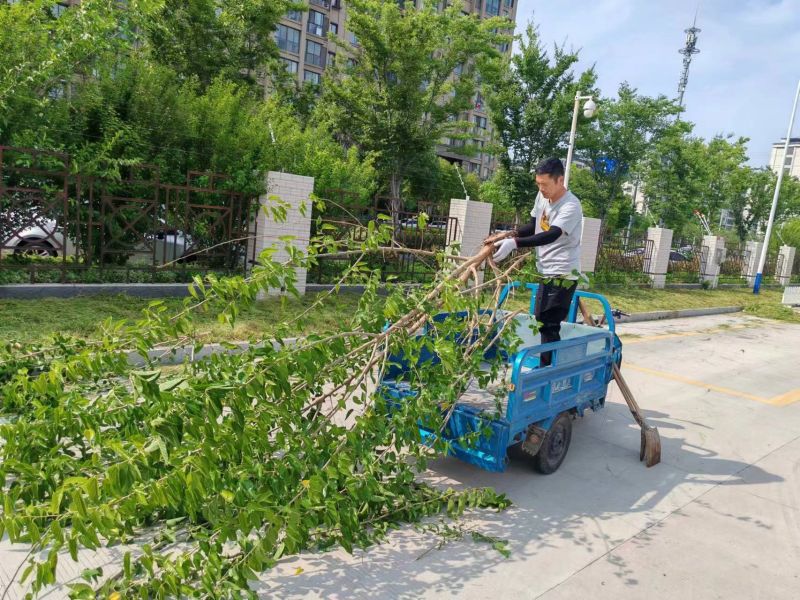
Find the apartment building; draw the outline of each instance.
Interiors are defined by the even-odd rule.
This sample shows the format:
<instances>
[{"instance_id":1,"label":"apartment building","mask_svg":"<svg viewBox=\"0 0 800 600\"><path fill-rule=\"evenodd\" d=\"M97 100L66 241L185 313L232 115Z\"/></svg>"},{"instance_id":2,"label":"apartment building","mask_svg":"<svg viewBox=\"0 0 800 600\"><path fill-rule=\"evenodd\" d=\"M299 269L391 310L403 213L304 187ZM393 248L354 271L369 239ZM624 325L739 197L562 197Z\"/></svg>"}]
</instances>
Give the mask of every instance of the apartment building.
<instances>
[{"instance_id":1,"label":"apartment building","mask_svg":"<svg viewBox=\"0 0 800 600\"><path fill-rule=\"evenodd\" d=\"M289 72L297 76L299 82L320 83L325 69L335 57L337 47L327 39L329 32L344 41L357 45L357 41L347 28L347 13L346 0L308 0L309 11L292 11L283 18L277 28L275 35L281 58ZM459 164L464 172L474 173L482 179L490 178L498 166L497 160L487 152L479 152L473 156L465 156L463 149L467 144L479 148L485 148L492 136L492 130L485 101L479 93L475 96L473 108L461 116L462 120L472 123L472 141L445 138L437 149L437 154L450 162ZM518 0L465 0L463 6L464 14L477 14L481 17L504 16L515 22ZM511 50L510 43L500 49L508 54ZM420 0L405 0L409 4Z\"/></svg>"},{"instance_id":2,"label":"apartment building","mask_svg":"<svg viewBox=\"0 0 800 600\"><path fill-rule=\"evenodd\" d=\"M786 138L773 144L770 156L770 169L778 175L781 161L783 160L783 166L787 175L800 178L800 138L790 138L786 155L784 160L783 150Z\"/></svg>"}]
</instances>

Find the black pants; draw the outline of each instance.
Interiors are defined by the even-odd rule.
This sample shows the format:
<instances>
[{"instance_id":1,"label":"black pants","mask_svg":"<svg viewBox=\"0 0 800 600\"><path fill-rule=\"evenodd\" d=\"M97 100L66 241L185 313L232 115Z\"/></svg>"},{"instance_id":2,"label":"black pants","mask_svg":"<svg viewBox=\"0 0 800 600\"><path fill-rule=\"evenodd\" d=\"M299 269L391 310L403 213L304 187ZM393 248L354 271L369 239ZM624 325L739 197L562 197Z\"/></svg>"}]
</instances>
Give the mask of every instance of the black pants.
<instances>
[{"instance_id":1,"label":"black pants","mask_svg":"<svg viewBox=\"0 0 800 600\"><path fill-rule=\"evenodd\" d=\"M560 340L560 330L561 322L568 316L569 310L577 285L577 281L566 280L556 278L539 283L535 303L535 318L542 323L540 330L541 342L543 344ZM540 358L541 366L551 365L551 352L543 352Z\"/></svg>"}]
</instances>

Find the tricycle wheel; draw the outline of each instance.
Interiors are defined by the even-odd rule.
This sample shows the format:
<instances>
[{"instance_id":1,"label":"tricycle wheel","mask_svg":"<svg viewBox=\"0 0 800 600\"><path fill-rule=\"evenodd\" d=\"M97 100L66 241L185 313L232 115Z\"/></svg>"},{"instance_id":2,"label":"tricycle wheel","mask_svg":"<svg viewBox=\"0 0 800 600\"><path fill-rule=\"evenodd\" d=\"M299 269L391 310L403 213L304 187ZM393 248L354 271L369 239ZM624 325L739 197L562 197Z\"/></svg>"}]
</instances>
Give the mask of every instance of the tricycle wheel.
<instances>
[{"instance_id":1,"label":"tricycle wheel","mask_svg":"<svg viewBox=\"0 0 800 600\"><path fill-rule=\"evenodd\" d=\"M555 472L559 467L563 461L567 453L571 441L572 419L569 413L563 411L555 420L546 434L539 451L534 459L534 466L536 470L543 474L549 474Z\"/></svg>"}]
</instances>

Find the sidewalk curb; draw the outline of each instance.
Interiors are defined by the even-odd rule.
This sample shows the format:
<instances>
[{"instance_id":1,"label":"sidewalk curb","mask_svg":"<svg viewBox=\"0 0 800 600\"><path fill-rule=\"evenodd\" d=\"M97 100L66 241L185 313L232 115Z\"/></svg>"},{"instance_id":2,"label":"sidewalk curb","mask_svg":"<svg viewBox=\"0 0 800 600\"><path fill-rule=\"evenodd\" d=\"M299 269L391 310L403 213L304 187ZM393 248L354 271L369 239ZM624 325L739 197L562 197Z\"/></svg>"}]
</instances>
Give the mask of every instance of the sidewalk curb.
<instances>
[{"instance_id":1,"label":"sidewalk curb","mask_svg":"<svg viewBox=\"0 0 800 600\"><path fill-rule=\"evenodd\" d=\"M690 309L683 309L668 311L655 311L636 313L616 319L615 322L620 324L669 319L704 316L734 313L743 311L743 307L739 306L731 306L727 307L714 307Z\"/></svg>"},{"instance_id":2,"label":"sidewalk curb","mask_svg":"<svg viewBox=\"0 0 800 600\"><path fill-rule=\"evenodd\" d=\"M69 284L10 284L0 285L0 299L31 299L54 298L74 298L84 296L125 294L132 297L147 298L185 297L189 295L189 283L127 283Z\"/></svg>"},{"instance_id":3,"label":"sidewalk curb","mask_svg":"<svg viewBox=\"0 0 800 600\"><path fill-rule=\"evenodd\" d=\"M185 346L169 351L162 349L153 349L148 352L148 358L153 359L159 358L159 364L166 366L182 364L187 358L191 363L202 360L214 354L223 353L237 354L249 350L250 346L249 341L228 342L237 348L225 348L222 343L210 343L204 344L201 350L195 353L193 346ZM637 313L614 320L618 324L631 323L679 318L703 316L741 312L744 308L737 306L718 307L691 309L685 309L670 311L656 311ZM145 362L141 355L136 351L130 351L127 356L129 363L134 366L142 366ZM284 340L285 345L292 346L301 338L288 338ZM277 350L279 346L278 342L272 341L273 347ZM262 342L257 346L260 346L267 342Z\"/></svg>"}]
</instances>

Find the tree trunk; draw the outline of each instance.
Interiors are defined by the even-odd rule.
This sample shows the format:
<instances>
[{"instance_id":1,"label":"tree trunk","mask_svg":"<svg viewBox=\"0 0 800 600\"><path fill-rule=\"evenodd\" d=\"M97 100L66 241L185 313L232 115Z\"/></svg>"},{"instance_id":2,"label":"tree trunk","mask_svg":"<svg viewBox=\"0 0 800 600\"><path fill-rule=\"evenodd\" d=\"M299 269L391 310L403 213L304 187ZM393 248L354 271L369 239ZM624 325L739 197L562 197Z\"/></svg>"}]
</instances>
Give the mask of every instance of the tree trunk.
<instances>
[{"instance_id":1,"label":"tree trunk","mask_svg":"<svg viewBox=\"0 0 800 600\"><path fill-rule=\"evenodd\" d=\"M403 202L401 197L402 175L400 172L393 172L390 177L390 205L393 230L393 236L398 236L400 229L400 214L403 208Z\"/></svg>"}]
</instances>

